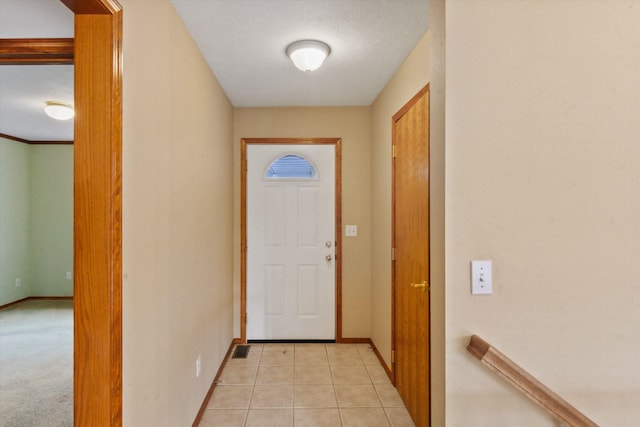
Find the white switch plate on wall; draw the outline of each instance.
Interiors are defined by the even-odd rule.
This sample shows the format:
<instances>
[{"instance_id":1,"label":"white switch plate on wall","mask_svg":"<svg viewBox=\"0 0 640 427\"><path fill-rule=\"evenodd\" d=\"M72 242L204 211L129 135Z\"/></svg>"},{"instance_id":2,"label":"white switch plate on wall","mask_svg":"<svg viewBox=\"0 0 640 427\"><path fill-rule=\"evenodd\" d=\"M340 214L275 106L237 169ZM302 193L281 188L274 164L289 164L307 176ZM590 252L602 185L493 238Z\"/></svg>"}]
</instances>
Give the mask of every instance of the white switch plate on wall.
<instances>
[{"instance_id":1,"label":"white switch plate on wall","mask_svg":"<svg viewBox=\"0 0 640 427\"><path fill-rule=\"evenodd\" d=\"M346 225L345 228L345 236L350 237L356 237L357 235L357 225Z\"/></svg>"},{"instance_id":2,"label":"white switch plate on wall","mask_svg":"<svg viewBox=\"0 0 640 427\"><path fill-rule=\"evenodd\" d=\"M492 294L492 260L476 260L471 262L471 293L475 295Z\"/></svg>"}]
</instances>

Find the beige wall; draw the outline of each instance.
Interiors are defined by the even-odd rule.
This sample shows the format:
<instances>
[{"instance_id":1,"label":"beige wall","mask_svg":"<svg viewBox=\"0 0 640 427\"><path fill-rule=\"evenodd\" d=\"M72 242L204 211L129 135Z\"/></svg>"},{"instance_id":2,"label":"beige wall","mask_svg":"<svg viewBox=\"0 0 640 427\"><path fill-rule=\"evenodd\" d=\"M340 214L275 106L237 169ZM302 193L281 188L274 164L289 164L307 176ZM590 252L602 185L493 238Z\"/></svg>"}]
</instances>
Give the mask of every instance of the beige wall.
<instances>
[{"instance_id":1,"label":"beige wall","mask_svg":"<svg viewBox=\"0 0 640 427\"><path fill-rule=\"evenodd\" d=\"M432 248L438 248L432 268L432 343L436 367L442 368L440 339L445 327L437 323L446 307L446 426L554 426L549 417L505 385L464 350L470 333L482 335L604 426L640 424L639 311L640 196L639 112L640 108L639 5L637 1L504 2L479 0L446 3L446 147L433 122L434 96L443 97L442 87L432 87L432 199L442 203L432 215ZM239 140L243 137L343 137L343 224L359 224L359 238L343 238L344 337L372 337L388 362L390 345L390 277L390 117L441 68L441 34L426 35L371 108L266 108L233 110L169 4L155 0L122 0L125 10L124 165L124 425L183 425L191 423L233 336L239 336ZM486 258L494 261L494 295L478 297L469 293L469 260ZM444 194L446 198L446 304L440 287ZM435 406L444 400L442 371L433 371ZM203 356L203 376L195 379L195 357ZM441 192L444 165L446 169L446 194ZM437 123L445 123L440 110ZM441 415L434 409L436 425Z\"/></svg>"},{"instance_id":2,"label":"beige wall","mask_svg":"<svg viewBox=\"0 0 640 427\"><path fill-rule=\"evenodd\" d=\"M233 109L169 2L154 0L120 0L124 8L123 241L123 421L125 426L182 426L191 425L231 342L233 329L232 260L232 123ZM202 375L196 379L195 368L198 355L202 356Z\"/></svg>"},{"instance_id":3,"label":"beige wall","mask_svg":"<svg viewBox=\"0 0 640 427\"><path fill-rule=\"evenodd\" d=\"M442 76L444 56L443 51L444 2L431 1L429 29L382 91L372 105L372 165L371 169L372 201L371 207L372 217L372 339L388 366L391 367L392 332L391 299L392 293L391 252L392 164L391 160L392 116L428 83L430 90L430 228L431 270L430 274L431 294L431 399L432 425L444 425L444 362L445 358L444 349L444 189L444 84Z\"/></svg>"},{"instance_id":4,"label":"beige wall","mask_svg":"<svg viewBox=\"0 0 640 427\"><path fill-rule=\"evenodd\" d=\"M386 362L390 367L391 355L391 280L391 258L392 166L391 154L392 116L428 83L429 73L429 33L427 32L379 95L372 105L372 129L371 166L372 200L371 208L373 233L372 238L372 310L375 314L372 319L372 339Z\"/></svg>"},{"instance_id":5,"label":"beige wall","mask_svg":"<svg viewBox=\"0 0 640 427\"><path fill-rule=\"evenodd\" d=\"M343 232L342 272L343 318L343 337L370 337L371 271L370 249L371 245L370 178L370 107L337 107L333 108L237 108L234 114L234 228L234 335L239 338L240 276L240 144L241 138L262 137L342 137L342 224L358 224L358 237L345 237Z\"/></svg>"},{"instance_id":6,"label":"beige wall","mask_svg":"<svg viewBox=\"0 0 640 427\"><path fill-rule=\"evenodd\" d=\"M445 381L445 277L445 141L445 0L430 0L429 7L430 55L430 193L430 269L431 291L430 297L431 309L430 339L431 345L431 369L430 373L431 385L431 408L432 426L445 425L446 414L445 407L446 386Z\"/></svg>"},{"instance_id":7,"label":"beige wall","mask_svg":"<svg viewBox=\"0 0 640 427\"><path fill-rule=\"evenodd\" d=\"M480 334L603 426L640 426L640 264L637 259L640 252L640 119L640 1L546 1L462 1L446 3L446 282L447 426L555 426L548 416L514 392L464 350L470 334ZM493 259L494 293L490 296L470 296L469 260Z\"/></svg>"}]
</instances>

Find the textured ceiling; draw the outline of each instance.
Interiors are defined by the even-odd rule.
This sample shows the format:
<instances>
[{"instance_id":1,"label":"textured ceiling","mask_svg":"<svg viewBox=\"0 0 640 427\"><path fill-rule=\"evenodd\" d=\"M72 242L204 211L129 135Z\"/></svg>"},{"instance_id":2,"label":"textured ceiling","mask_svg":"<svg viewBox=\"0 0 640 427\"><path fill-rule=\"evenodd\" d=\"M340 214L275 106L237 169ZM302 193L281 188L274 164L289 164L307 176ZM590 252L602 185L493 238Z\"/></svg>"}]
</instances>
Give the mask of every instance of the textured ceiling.
<instances>
[{"instance_id":1,"label":"textured ceiling","mask_svg":"<svg viewBox=\"0 0 640 427\"><path fill-rule=\"evenodd\" d=\"M369 105L374 99L427 30L428 0L171 0L232 103L237 107L264 106L324 106ZM45 101L52 100L73 103L73 66L0 66L0 133L30 140L73 140L73 120L61 122L48 118L43 111ZM73 37L73 14L58 0L0 0L0 38ZM305 73L296 69L285 55L287 44L299 39L318 39L330 44L332 51L322 68L312 73Z\"/></svg>"},{"instance_id":2,"label":"textured ceiling","mask_svg":"<svg viewBox=\"0 0 640 427\"><path fill-rule=\"evenodd\" d=\"M234 106L239 107L266 106L324 106L367 105L371 103L427 30L428 0L171 0ZM332 50L323 67L312 73L301 72L292 65L284 52L288 44L299 39L318 39L330 45Z\"/></svg>"}]
</instances>

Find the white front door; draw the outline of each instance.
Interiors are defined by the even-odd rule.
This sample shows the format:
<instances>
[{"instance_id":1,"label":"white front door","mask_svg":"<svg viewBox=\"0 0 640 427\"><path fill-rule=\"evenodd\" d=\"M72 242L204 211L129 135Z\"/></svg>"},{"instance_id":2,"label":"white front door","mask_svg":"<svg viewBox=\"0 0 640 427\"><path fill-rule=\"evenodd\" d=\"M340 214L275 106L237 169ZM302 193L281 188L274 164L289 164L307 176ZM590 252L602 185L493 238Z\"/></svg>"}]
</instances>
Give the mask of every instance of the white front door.
<instances>
[{"instance_id":1,"label":"white front door","mask_svg":"<svg viewBox=\"0 0 640 427\"><path fill-rule=\"evenodd\" d=\"M317 340L335 339L335 158L335 145L248 144L247 149L247 252L246 270L247 340Z\"/></svg>"}]
</instances>

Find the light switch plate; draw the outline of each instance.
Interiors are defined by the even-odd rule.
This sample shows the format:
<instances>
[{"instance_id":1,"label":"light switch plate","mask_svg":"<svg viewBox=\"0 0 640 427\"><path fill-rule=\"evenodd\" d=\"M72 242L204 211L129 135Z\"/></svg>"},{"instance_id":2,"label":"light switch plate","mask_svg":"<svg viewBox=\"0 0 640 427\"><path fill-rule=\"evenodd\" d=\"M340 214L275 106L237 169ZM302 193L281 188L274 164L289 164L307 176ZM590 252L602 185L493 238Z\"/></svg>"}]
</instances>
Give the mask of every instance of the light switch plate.
<instances>
[{"instance_id":1,"label":"light switch plate","mask_svg":"<svg viewBox=\"0 0 640 427\"><path fill-rule=\"evenodd\" d=\"M471 293L475 295L492 294L492 260L476 260L471 262Z\"/></svg>"},{"instance_id":2,"label":"light switch plate","mask_svg":"<svg viewBox=\"0 0 640 427\"><path fill-rule=\"evenodd\" d=\"M345 236L350 237L356 237L358 233L357 230L357 225L346 225L345 228Z\"/></svg>"}]
</instances>

